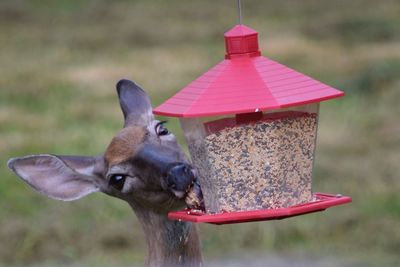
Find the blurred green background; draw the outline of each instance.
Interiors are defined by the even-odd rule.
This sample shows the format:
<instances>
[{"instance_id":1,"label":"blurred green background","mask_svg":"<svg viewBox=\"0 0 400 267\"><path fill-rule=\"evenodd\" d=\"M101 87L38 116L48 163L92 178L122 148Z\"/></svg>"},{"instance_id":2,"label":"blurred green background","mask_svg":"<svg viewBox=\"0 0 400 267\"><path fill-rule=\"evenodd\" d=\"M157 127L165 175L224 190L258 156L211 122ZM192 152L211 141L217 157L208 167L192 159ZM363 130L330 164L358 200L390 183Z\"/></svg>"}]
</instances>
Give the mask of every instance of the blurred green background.
<instances>
[{"instance_id":1,"label":"blurred green background","mask_svg":"<svg viewBox=\"0 0 400 267\"><path fill-rule=\"evenodd\" d=\"M134 79L150 92L154 106L160 103L222 59L224 54L223 33L236 23L236 2L232 0L172 0L166 1L56 0L1 0L0 8L0 266L141 266L145 253L145 241L137 220L126 203L97 193L78 202L66 203L49 200L32 191L6 168L7 158L29 154L42 153L95 155L103 152L107 144L123 124L114 85L122 77ZM396 0L294 0L270 1L243 0L244 23L259 31L262 54L347 92L347 97L322 104L313 190L352 195L354 203L319 213L280 221L224 226L200 225L204 255L210 266L217 266L228 259L238 262L244 258L266 262L259 266L339 266L400 266L400 2ZM182 139L182 134L176 120L170 119L169 127ZM242 266L254 266L255 262L245 260Z\"/></svg>"}]
</instances>

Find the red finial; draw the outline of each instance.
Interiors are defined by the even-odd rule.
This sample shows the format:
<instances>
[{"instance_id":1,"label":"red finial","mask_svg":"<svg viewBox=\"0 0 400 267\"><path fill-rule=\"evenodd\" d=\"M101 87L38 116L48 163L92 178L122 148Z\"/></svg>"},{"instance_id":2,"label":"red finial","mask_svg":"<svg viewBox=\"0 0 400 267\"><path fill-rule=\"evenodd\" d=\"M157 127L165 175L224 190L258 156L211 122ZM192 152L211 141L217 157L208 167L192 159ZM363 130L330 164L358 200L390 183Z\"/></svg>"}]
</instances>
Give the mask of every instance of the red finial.
<instances>
[{"instance_id":1,"label":"red finial","mask_svg":"<svg viewBox=\"0 0 400 267\"><path fill-rule=\"evenodd\" d=\"M240 57L249 57L260 56L261 54L259 50L258 41L258 32L244 25L240 24L235 26L224 34L225 39L226 51L225 59L230 59Z\"/></svg>"}]
</instances>

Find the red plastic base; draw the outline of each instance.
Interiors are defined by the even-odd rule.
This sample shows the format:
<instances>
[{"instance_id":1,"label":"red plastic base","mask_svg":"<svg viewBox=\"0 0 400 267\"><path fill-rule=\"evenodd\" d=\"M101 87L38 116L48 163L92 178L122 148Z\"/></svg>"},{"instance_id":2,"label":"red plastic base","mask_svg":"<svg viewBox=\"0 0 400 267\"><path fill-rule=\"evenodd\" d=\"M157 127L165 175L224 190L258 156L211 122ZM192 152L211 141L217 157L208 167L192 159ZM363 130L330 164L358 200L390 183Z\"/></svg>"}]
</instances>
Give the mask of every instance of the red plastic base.
<instances>
[{"instance_id":1,"label":"red plastic base","mask_svg":"<svg viewBox=\"0 0 400 267\"><path fill-rule=\"evenodd\" d=\"M200 211L188 209L169 213L168 215L169 219L200 223L208 223L220 225L225 224L229 224L261 221L285 219L285 218L297 216L310 213L322 211L333 206L341 205L352 202L352 198L347 196L327 194L325 193L314 193L315 200L307 203L289 207L287 208L260 210L250 211L228 212L213 214L208 214Z\"/></svg>"}]
</instances>

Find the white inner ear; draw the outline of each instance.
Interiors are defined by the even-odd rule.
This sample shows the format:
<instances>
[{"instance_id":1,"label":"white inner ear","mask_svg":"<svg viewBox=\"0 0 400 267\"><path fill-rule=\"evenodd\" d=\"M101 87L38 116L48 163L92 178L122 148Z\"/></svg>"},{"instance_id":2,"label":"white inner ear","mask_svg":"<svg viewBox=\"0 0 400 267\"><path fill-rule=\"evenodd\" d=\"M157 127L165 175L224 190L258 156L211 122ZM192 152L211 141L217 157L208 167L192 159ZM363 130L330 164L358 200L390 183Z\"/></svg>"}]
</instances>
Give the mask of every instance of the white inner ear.
<instances>
[{"instance_id":1,"label":"white inner ear","mask_svg":"<svg viewBox=\"0 0 400 267\"><path fill-rule=\"evenodd\" d=\"M76 168L75 167L75 171L78 173L88 176L92 176L92 175L94 171L94 166L92 165L89 166Z\"/></svg>"},{"instance_id":2,"label":"white inner ear","mask_svg":"<svg viewBox=\"0 0 400 267\"><path fill-rule=\"evenodd\" d=\"M88 176L77 172L66 165L62 160L55 156L51 155L35 155L11 160L9 164L13 171L37 191L53 199L68 201L76 200L93 192L99 191L99 189L94 182L93 177ZM89 170L90 166L85 168L85 172Z\"/></svg>"}]
</instances>

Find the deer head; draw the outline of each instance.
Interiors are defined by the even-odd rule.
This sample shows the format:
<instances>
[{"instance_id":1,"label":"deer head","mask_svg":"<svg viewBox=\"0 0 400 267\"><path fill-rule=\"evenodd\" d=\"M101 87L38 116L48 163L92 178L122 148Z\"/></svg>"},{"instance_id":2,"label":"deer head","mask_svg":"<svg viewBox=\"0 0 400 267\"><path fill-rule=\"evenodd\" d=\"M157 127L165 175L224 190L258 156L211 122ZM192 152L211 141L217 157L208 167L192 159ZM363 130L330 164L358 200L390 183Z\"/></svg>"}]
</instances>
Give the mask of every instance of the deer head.
<instances>
[{"instance_id":1,"label":"deer head","mask_svg":"<svg viewBox=\"0 0 400 267\"><path fill-rule=\"evenodd\" d=\"M128 202L134 207L151 210L158 213L164 213L182 206L187 192L196 181L196 172L190 165L186 157L177 143L175 136L169 132L162 121L158 121L154 118L150 101L146 93L137 85L133 82L128 80L121 80L116 84L120 105L125 119L124 128L114 137L103 155L93 157L79 156L64 156L45 154L9 159L8 167L34 189L50 198L67 201L76 200L96 191L100 191Z\"/></svg>"}]
</instances>

